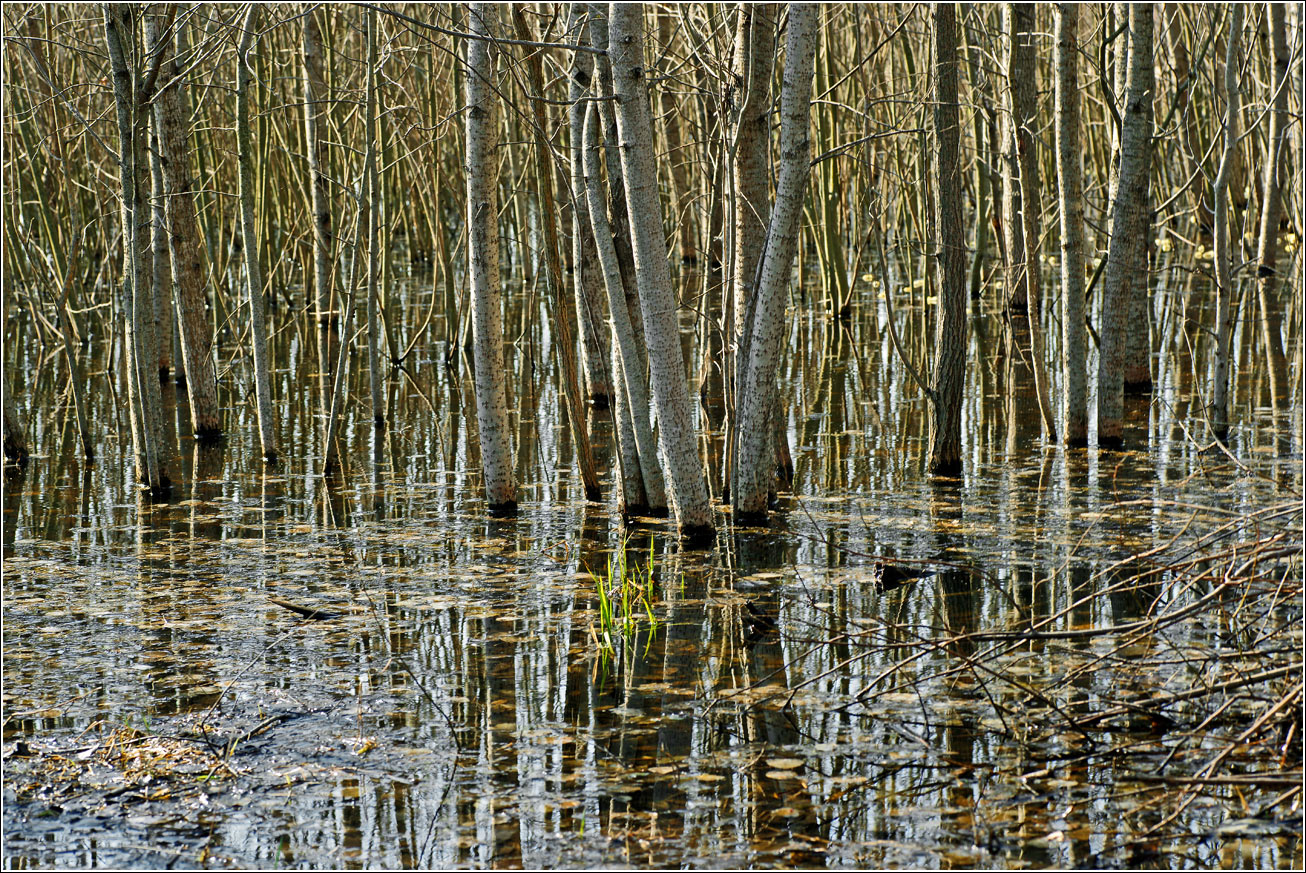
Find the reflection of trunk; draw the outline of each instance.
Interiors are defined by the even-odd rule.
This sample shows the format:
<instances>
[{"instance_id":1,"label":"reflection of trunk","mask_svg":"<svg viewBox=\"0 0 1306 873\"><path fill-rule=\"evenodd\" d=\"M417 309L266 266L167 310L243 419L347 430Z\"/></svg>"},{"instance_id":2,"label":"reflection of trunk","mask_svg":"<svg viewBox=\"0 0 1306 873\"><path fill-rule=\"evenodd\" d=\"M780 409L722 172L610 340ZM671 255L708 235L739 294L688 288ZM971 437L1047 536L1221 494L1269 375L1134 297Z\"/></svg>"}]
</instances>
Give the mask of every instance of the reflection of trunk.
<instances>
[{"instance_id":1,"label":"reflection of trunk","mask_svg":"<svg viewBox=\"0 0 1306 873\"><path fill-rule=\"evenodd\" d=\"M954 6L950 3L935 3L933 9L934 102L933 107L934 163L937 241L933 245L939 265L939 278L931 404L929 470L936 475L957 476L961 471L961 409L965 367L965 240L961 213L962 181L959 154L960 123L958 102L957 41Z\"/></svg>"},{"instance_id":2,"label":"reflection of trunk","mask_svg":"<svg viewBox=\"0 0 1306 873\"><path fill-rule=\"evenodd\" d=\"M573 51L569 97L572 102L569 110L571 187L573 200L572 245L575 303L581 328L580 343L583 370L591 399L598 408L607 407L614 388L608 369L609 350L607 334L604 328L606 310L604 294L597 265L597 257L584 188L583 151L585 117L587 104L579 101L589 91L594 65L593 55L588 52ZM589 45L587 29L582 16L583 4L571 3L568 30L579 45Z\"/></svg>"},{"instance_id":3,"label":"reflection of trunk","mask_svg":"<svg viewBox=\"0 0 1306 873\"><path fill-rule=\"evenodd\" d=\"M1087 418L1084 310L1083 154L1080 137L1080 99L1078 77L1078 52L1079 4L1063 3L1057 6L1056 33L1056 118L1057 174L1059 183L1061 239L1062 352L1063 384L1062 423L1064 443L1071 446L1082 446L1087 444Z\"/></svg>"},{"instance_id":4,"label":"reflection of trunk","mask_svg":"<svg viewBox=\"0 0 1306 873\"><path fill-rule=\"evenodd\" d=\"M152 320L150 265L147 260L148 210L142 193L144 164L143 132L138 77L129 66L123 38L131 33L132 7L104 5L106 43L111 65L119 138L119 165L122 194L121 221L124 252L124 290L127 296L125 326L126 331L129 407L138 482L148 487L155 496L165 496L171 485L159 437L161 433L161 399L147 320Z\"/></svg>"},{"instance_id":5,"label":"reflection of trunk","mask_svg":"<svg viewBox=\"0 0 1306 873\"><path fill-rule=\"evenodd\" d=\"M271 389L267 344L266 310L255 218L255 187L252 164L254 146L249 123L249 94L253 89L249 54L252 48L260 6L252 4L245 18L237 55L237 118L236 122L241 218L241 242L245 259L260 439L264 460L270 463L276 462L277 452L272 414L273 403Z\"/></svg>"},{"instance_id":6,"label":"reflection of trunk","mask_svg":"<svg viewBox=\"0 0 1306 873\"><path fill-rule=\"evenodd\" d=\"M1130 51L1126 91L1127 100L1121 134L1119 182L1112 209L1110 243L1103 281L1102 322L1098 377L1098 443L1104 447L1120 447L1123 443L1123 374L1129 305L1126 299L1131 261L1131 241L1143 228L1137 196L1141 189L1137 177L1146 171L1147 110L1145 104L1153 95L1144 89L1148 76L1142 67L1151 63L1150 46L1151 4L1130 4L1130 46L1145 44L1146 51ZM1150 31L1145 37L1140 34L1144 26Z\"/></svg>"},{"instance_id":7,"label":"reflection of trunk","mask_svg":"<svg viewBox=\"0 0 1306 873\"><path fill-rule=\"evenodd\" d=\"M764 515L774 473L771 462L775 436L770 421L773 406L781 402L776 389L778 365L786 332L785 315L786 292L796 251L809 172L810 140L809 130L810 96L819 11L817 4L791 4L781 105L780 163L776 199L767 235L758 285L748 305L741 312L748 356L740 365L745 375L738 386L737 407L738 419L732 500L737 516Z\"/></svg>"},{"instance_id":8,"label":"reflection of trunk","mask_svg":"<svg viewBox=\"0 0 1306 873\"><path fill-rule=\"evenodd\" d=\"M198 226L192 186L189 123L190 109L183 80L176 80L176 61L169 57L161 67L160 78L167 86L155 98L155 120L158 128L164 186L164 204L182 360L193 432L196 438L207 441L219 438L222 430L213 357L213 337L205 300L205 274L200 257L205 248Z\"/></svg>"},{"instance_id":9,"label":"reflection of trunk","mask_svg":"<svg viewBox=\"0 0 1306 873\"><path fill-rule=\"evenodd\" d=\"M1230 22L1224 72L1224 88L1227 98L1223 127L1224 137L1224 150L1214 185L1214 262L1217 289L1216 346L1213 398L1210 422L1216 435L1222 438L1227 434L1229 410L1229 366L1233 287L1230 219L1229 214L1230 182L1239 137L1238 116L1240 105L1238 66L1241 62L1240 43L1244 9L1238 4L1230 8Z\"/></svg>"},{"instance_id":10,"label":"reflection of trunk","mask_svg":"<svg viewBox=\"0 0 1306 873\"><path fill-rule=\"evenodd\" d=\"M466 127L466 156L468 244L468 266L472 300L474 377L482 465L487 501L492 510L512 511L516 506L516 484L513 471L507 411L499 254L497 179L495 175L497 139L496 106L493 90L494 65L490 53L490 42L474 38L467 43L466 97L468 108ZM494 4L472 4L468 26L473 35L488 36L499 12Z\"/></svg>"},{"instance_id":11,"label":"reflection of trunk","mask_svg":"<svg viewBox=\"0 0 1306 873\"><path fill-rule=\"evenodd\" d=\"M1265 170L1258 248L1258 294L1261 316L1262 341L1266 349L1272 405L1277 411L1282 401L1286 365L1281 336L1278 302L1272 299L1276 274L1276 244L1281 210L1280 205L1281 190L1287 166L1284 157L1288 119L1289 56L1284 5L1276 3L1268 3L1269 27L1274 63L1275 76L1270 84L1273 94L1267 142L1268 154Z\"/></svg>"},{"instance_id":12,"label":"reflection of trunk","mask_svg":"<svg viewBox=\"0 0 1306 873\"><path fill-rule=\"evenodd\" d=\"M610 48L621 145L621 158L633 244L633 254L658 421L661 453L667 467L670 500L683 533L707 532L713 526L706 482L697 451L692 409L679 339L679 328L658 198L656 172L651 152L652 124L643 54L641 5L613 3L609 7Z\"/></svg>"},{"instance_id":13,"label":"reflection of trunk","mask_svg":"<svg viewBox=\"0 0 1306 873\"><path fill-rule=\"evenodd\" d=\"M598 241L597 252L612 315L612 332L619 350L622 378L619 385L623 393L624 409L628 410L637 452L638 465L643 474L643 490L650 504L665 504L665 487L656 455L656 444L650 420L647 390L642 378L631 378L640 368L634 332L623 294L621 276L611 231L603 204L599 173L597 110L590 108L583 130L585 175L577 194L588 197L586 216L592 221L594 238Z\"/></svg>"}]
</instances>

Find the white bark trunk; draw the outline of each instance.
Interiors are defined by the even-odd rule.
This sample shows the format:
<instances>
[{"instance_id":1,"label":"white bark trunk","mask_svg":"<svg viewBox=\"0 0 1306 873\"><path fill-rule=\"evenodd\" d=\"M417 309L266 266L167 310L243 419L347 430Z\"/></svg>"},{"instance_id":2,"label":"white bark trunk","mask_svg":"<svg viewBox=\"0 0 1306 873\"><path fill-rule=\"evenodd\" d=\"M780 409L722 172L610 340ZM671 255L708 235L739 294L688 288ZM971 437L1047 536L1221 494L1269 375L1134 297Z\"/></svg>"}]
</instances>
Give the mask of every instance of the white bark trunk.
<instances>
[{"instance_id":1,"label":"white bark trunk","mask_svg":"<svg viewBox=\"0 0 1306 873\"><path fill-rule=\"evenodd\" d=\"M662 456L667 466L670 501L681 533L692 535L706 533L714 527L704 471L697 452L693 413L680 343L675 294L672 287L652 153L653 141L652 119L643 56L642 5L612 3L609 8L610 43L609 48L614 77L622 168L633 240L633 254L659 427Z\"/></svg>"},{"instance_id":2,"label":"white bark trunk","mask_svg":"<svg viewBox=\"0 0 1306 873\"><path fill-rule=\"evenodd\" d=\"M745 329L749 336L748 357L738 398L738 432L731 503L737 516L764 514L774 471L770 462L773 437L768 418L776 397L777 371L785 333L786 293L798 240L804 198L808 182L810 153L810 95L820 6L815 4L791 4L781 105L781 152L776 201L765 243L761 275L753 301L744 309Z\"/></svg>"},{"instance_id":3,"label":"white bark trunk","mask_svg":"<svg viewBox=\"0 0 1306 873\"><path fill-rule=\"evenodd\" d=\"M1062 3L1057 6L1056 31L1056 134L1061 233L1062 351L1063 380L1062 417L1063 439L1067 445L1081 446L1087 443L1087 396L1085 360L1084 292L1083 157L1080 136L1080 99L1078 77L1078 51L1079 3Z\"/></svg>"},{"instance_id":4,"label":"white bark trunk","mask_svg":"<svg viewBox=\"0 0 1306 873\"><path fill-rule=\"evenodd\" d=\"M498 139L495 96L493 88L494 65L489 42L478 38L467 42L466 96L468 108L466 125L468 237L469 278L471 287L476 400L482 461L487 501L493 511L511 511L516 505L516 488L507 412L499 249L497 180L495 176ZM487 37L498 18L497 5L479 2L470 6L469 31Z\"/></svg>"},{"instance_id":5,"label":"white bark trunk","mask_svg":"<svg viewBox=\"0 0 1306 873\"><path fill-rule=\"evenodd\" d=\"M1233 255L1229 218L1230 180L1236 158L1239 130L1240 92L1238 70L1241 61L1241 34L1243 23L1244 7L1236 4L1229 9L1230 20L1224 71L1224 90L1227 97L1223 127L1224 149L1214 185L1214 263L1217 289L1216 348L1211 424L1216 435L1223 439L1227 434L1229 423L1230 344L1232 331Z\"/></svg>"}]
</instances>

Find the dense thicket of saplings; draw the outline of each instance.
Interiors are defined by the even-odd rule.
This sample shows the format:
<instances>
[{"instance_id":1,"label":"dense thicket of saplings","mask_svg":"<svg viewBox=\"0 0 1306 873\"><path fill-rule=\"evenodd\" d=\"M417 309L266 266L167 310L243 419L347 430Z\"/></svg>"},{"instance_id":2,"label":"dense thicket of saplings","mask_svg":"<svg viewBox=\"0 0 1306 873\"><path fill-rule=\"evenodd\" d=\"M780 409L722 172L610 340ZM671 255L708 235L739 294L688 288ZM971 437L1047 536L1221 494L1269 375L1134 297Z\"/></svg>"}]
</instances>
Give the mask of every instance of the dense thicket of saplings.
<instances>
[{"instance_id":1,"label":"dense thicket of saplings","mask_svg":"<svg viewBox=\"0 0 1306 873\"><path fill-rule=\"evenodd\" d=\"M1217 302L1188 335L1192 355L1208 375L1192 423L1223 439L1231 425L1231 337L1240 319L1255 321L1276 405L1289 389L1285 340L1300 331L1302 29L1298 5L555 4L438 6L12 5L4 9L5 332L9 343L33 338L64 349L86 457L96 449L84 415L78 341L95 332L122 337L137 481L164 499L177 473L160 411L159 379L184 381L194 438L223 437L214 326L236 322L251 359L262 456L275 463L278 404L269 375L268 329L291 317L314 324L323 473L339 476L340 420L364 413L345 402L350 360L364 368L373 424L388 426L387 387L423 341L470 349L485 498L493 511L511 512L518 499L505 379L504 286L531 272L549 297L553 337L575 456L588 499L601 496L585 405L610 409L618 444L615 484L627 513L671 513L687 536L713 530L715 495L741 516L762 516L791 464L779 378L798 275L832 318L849 318L858 281L881 286L893 342L929 407L928 476L962 473L968 320L1001 319L1009 345L1030 362L1045 439L1079 445L1127 443L1123 395L1152 392L1157 336L1150 328L1158 249L1183 252ZM431 266L442 337L393 300L402 257ZM898 336L887 260L927 312L921 337ZM4 395L5 456L26 459L22 399ZM701 364L684 360L681 313L697 318ZM722 431L724 449L705 463L698 434Z\"/></svg>"}]
</instances>

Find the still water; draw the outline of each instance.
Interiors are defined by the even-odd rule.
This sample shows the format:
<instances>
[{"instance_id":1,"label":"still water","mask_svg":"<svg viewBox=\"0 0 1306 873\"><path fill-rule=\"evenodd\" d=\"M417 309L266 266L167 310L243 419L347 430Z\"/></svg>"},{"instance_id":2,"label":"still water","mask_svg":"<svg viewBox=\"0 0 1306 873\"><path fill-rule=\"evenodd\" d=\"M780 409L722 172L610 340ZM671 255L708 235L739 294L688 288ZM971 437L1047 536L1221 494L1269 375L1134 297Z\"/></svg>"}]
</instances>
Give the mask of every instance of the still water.
<instances>
[{"instance_id":1,"label":"still water","mask_svg":"<svg viewBox=\"0 0 1306 873\"><path fill-rule=\"evenodd\" d=\"M5 867L475 867L625 865L636 867L1301 867L1300 795L1280 804L1283 772L1301 774L1300 742L1240 744L1220 762L1243 782L1191 786L1286 682L1176 704L1162 721L1121 714L1098 724L1085 718L1129 701L1284 666L1300 678L1302 549L1301 348L1288 318L1291 397L1270 398L1255 326L1239 329L1240 373L1229 453L1210 445L1200 414L1210 374L1194 361L1184 316L1207 324L1210 304L1189 285L1166 287L1164 269L1155 299L1156 396L1130 405L1130 451L1103 453L1044 445L1027 369L1006 351L999 315L973 302L962 480L934 485L920 475L925 405L893 353L879 291L863 287L848 322L831 321L810 298L795 298L784 394L797 475L767 528L735 528L723 513L715 548L682 551L664 521L619 522L615 503L585 504L559 400L545 300L520 292L510 306L512 396L523 504L517 519L488 520L479 488L475 417L466 358L446 367L448 326L437 313L391 386L392 427L377 437L366 411L364 356L356 356L344 485L329 490L321 480L313 338L303 319L279 311L274 347L283 465L265 472L259 460L250 371L229 328L219 351L230 439L215 449L182 444L174 502L149 507L132 490L119 344L95 335L84 359L100 462L81 465L62 359L32 339L6 350L7 379L31 414L32 464L7 483L4 497ZM597 581L620 553L648 586L606 626ZM924 361L929 324L904 291L893 309L909 351ZM610 496L613 432L606 412L591 411L591 427ZM420 326L430 302L416 283L395 296L413 309L396 323ZM1234 571L1247 580L1242 597L1198 609ZM705 338L686 314L685 348L696 373ZM934 574L900 583L877 572L879 562ZM330 612L305 620L269 598ZM184 435L186 402L168 388Z\"/></svg>"}]
</instances>

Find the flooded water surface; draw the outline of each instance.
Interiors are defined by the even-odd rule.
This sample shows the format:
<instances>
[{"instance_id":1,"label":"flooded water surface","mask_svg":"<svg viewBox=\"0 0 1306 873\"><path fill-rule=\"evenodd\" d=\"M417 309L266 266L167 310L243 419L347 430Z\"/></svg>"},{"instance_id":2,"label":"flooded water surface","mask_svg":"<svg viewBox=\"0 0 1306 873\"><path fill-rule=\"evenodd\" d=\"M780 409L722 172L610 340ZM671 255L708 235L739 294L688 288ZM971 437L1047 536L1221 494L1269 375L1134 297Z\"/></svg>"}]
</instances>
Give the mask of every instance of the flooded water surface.
<instances>
[{"instance_id":1,"label":"flooded water surface","mask_svg":"<svg viewBox=\"0 0 1306 873\"><path fill-rule=\"evenodd\" d=\"M1301 738L1301 398L1268 398L1252 328L1238 335L1245 360L1228 452L1206 438L1200 412L1207 378L1183 352L1180 289L1157 289L1158 392L1130 407L1127 451L1068 450L1043 443L1026 369L1005 350L999 317L974 301L964 423L965 477L937 483L921 475L925 405L893 353L879 291L860 287L853 317L841 323L795 296L784 395L797 475L766 528L734 526L723 508L715 546L683 549L664 520L621 521L614 503L585 503L562 415L542 300L519 293L510 309L512 396L523 501L517 518L489 519L483 501L468 360L448 353L438 316L405 374L391 374L392 428L373 433L361 380L349 412L343 485L323 483L311 335L283 314L273 340L283 465L263 472L255 439L250 371L229 335L221 351L230 441L208 449L183 441L174 501L150 505L132 487L117 343L93 337L87 370L101 461L81 464L61 360L34 341L6 352L12 387L31 408L33 459L25 475L8 480L4 501L5 867L1034 867L1301 868ZM611 495L611 418L591 409L591 426ZM904 297L894 308L904 335L922 337L923 314ZM719 451L719 422L701 409L704 457ZM701 360L701 335L686 317L685 351Z\"/></svg>"}]
</instances>

